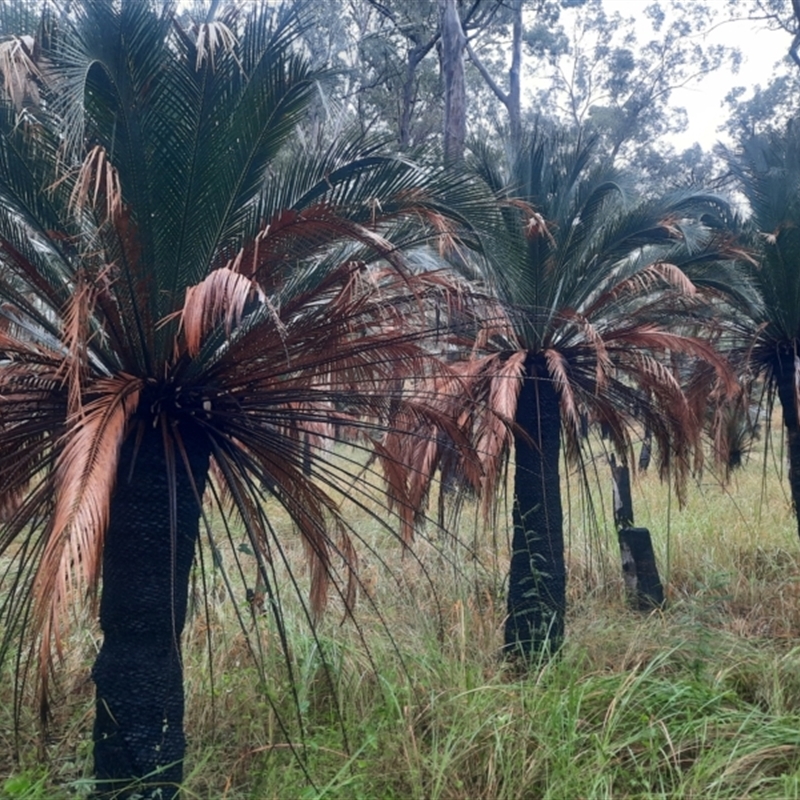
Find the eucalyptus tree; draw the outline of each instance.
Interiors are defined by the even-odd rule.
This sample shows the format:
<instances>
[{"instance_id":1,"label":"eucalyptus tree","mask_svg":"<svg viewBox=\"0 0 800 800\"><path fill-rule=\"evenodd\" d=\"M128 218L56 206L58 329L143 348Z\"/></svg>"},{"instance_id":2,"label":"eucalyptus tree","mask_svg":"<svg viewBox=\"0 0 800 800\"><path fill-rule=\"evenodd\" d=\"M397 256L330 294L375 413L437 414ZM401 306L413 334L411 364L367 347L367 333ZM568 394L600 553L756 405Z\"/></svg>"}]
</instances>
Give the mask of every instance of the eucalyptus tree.
<instances>
[{"instance_id":1,"label":"eucalyptus tree","mask_svg":"<svg viewBox=\"0 0 800 800\"><path fill-rule=\"evenodd\" d=\"M754 87L738 85L732 88L724 99L730 112L724 126L726 131L733 141L750 138L767 131L781 131L789 120L797 116L800 109L800 70L793 68L790 70L776 71L765 86L758 84ZM745 96L751 91L750 97Z\"/></svg>"},{"instance_id":2,"label":"eucalyptus tree","mask_svg":"<svg viewBox=\"0 0 800 800\"><path fill-rule=\"evenodd\" d=\"M662 476L671 475L680 487L698 451L708 395L734 393L737 387L726 364L700 332L712 319L699 287L721 292L732 276L725 271L731 248L723 226L730 214L725 203L715 197L683 193L639 202L624 191L619 174L595 165L592 141L571 140L560 133L531 133L513 161L504 163L495 149L484 145L475 150L474 168L497 196L502 210L487 248L491 283L505 313L487 322L482 344L489 352L474 375L475 393L485 395L497 418L513 424L499 427L488 414L477 428L488 481L503 450L511 447L514 456L513 533L509 577L505 649L528 657L557 649L564 636L566 585L560 462L562 448L570 462L581 462L581 417L586 411L609 431L612 445L629 464L636 423L652 431Z\"/></svg>"},{"instance_id":3,"label":"eucalyptus tree","mask_svg":"<svg viewBox=\"0 0 800 800\"><path fill-rule=\"evenodd\" d=\"M688 118L680 103L680 91L685 87L690 88L710 73L726 68L736 72L740 54L730 43L712 44L702 35L720 21L721 10L713 3L642 3L633 15L617 4L612 10L600 0L588 0L578 9L561 13L562 45L548 61L540 58L536 64L538 78L533 97L538 113L548 115L566 125L595 132L601 139L603 156L621 168L659 179L663 173L672 178L669 167L678 161L678 154L670 151L670 138L686 129Z\"/></svg>"},{"instance_id":4,"label":"eucalyptus tree","mask_svg":"<svg viewBox=\"0 0 800 800\"><path fill-rule=\"evenodd\" d=\"M559 21L561 8L582 7L586 0L539 0L531 4L523 0L510 0L491 21L492 25L477 26L466 46L471 65L476 69L490 93L505 109L511 147L518 147L521 142L524 106L522 88L526 74L524 58L526 51L537 59L552 59L565 51L566 39ZM504 44L504 75L500 74L495 65L498 33ZM526 17L533 17L533 24L526 24ZM526 10L535 14L525 14Z\"/></svg>"},{"instance_id":5,"label":"eucalyptus tree","mask_svg":"<svg viewBox=\"0 0 800 800\"><path fill-rule=\"evenodd\" d=\"M791 42L787 46L787 53L796 67L800 67L800 0L728 0L727 4L732 15L741 20L743 9L746 15L745 19L764 24L771 30L782 30L792 37Z\"/></svg>"},{"instance_id":6,"label":"eucalyptus tree","mask_svg":"<svg viewBox=\"0 0 800 800\"><path fill-rule=\"evenodd\" d=\"M258 581L268 594L275 591L269 572L283 550L261 501L267 490L283 506L308 548L312 612L321 611L330 583L346 603L352 599L356 563L353 546L336 501L340 475L312 450L311 475L305 474L303 439L342 418L356 431L379 429L399 402L388 389L431 360L410 326L431 287L405 270L400 252L436 231L450 233L437 199L446 187L405 161L381 156L369 145L341 137L323 153L293 148L294 134L316 92L318 74L297 52L301 24L291 7L231 3L194 19L172 2L78 0L61 17L45 13L35 35L5 36L0 113L0 494L13 508L0 528L2 656L15 647L39 663L39 697L44 714L74 605L101 590L99 613L102 642L92 673L96 688L94 767L99 793L123 797L174 797L181 779L185 746L181 644L190 574L204 529L212 551L218 547L203 502L212 504L232 544L231 520L239 520L258 561ZM279 597L269 597L282 640ZM379 272L367 262L377 257L392 268Z\"/></svg>"}]
</instances>

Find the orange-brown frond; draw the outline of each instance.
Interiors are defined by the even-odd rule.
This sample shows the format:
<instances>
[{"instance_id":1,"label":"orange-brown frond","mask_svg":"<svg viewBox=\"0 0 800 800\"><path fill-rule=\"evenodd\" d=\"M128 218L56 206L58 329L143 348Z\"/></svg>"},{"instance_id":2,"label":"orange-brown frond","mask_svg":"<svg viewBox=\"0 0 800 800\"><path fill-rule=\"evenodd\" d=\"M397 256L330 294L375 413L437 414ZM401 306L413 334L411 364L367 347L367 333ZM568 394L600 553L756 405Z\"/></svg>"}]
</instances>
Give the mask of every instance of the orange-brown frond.
<instances>
[{"instance_id":1,"label":"orange-brown frond","mask_svg":"<svg viewBox=\"0 0 800 800\"><path fill-rule=\"evenodd\" d=\"M93 399L83 407L82 413L71 416L56 463L54 511L50 522L47 541L33 588L35 603L35 628L41 632L41 664L46 665L53 647L60 653L61 631L65 613L75 596L95 589L99 578L100 560L120 450L127 424L137 405L141 381L125 374L113 378L101 379L91 387Z\"/></svg>"},{"instance_id":2,"label":"orange-brown frond","mask_svg":"<svg viewBox=\"0 0 800 800\"><path fill-rule=\"evenodd\" d=\"M518 337L515 331L513 323L505 309L497 303L489 302L481 312L481 325L475 340L475 351L479 352L496 349L504 349L510 345L512 349L517 349L519 344ZM497 343L502 343L499 348Z\"/></svg>"},{"instance_id":3,"label":"orange-brown frond","mask_svg":"<svg viewBox=\"0 0 800 800\"><path fill-rule=\"evenodd\" d=\"M490 357L482 370L489 380L489 388L485 411L481 414L477 440L477 451L481 460L484 475L482 489L486 511L497 488L502 471L503 456L509 449L513 436L512 426L516 415L517 404L522 385L526 352L521 350L510 354L506 359L499 355Z\"/></svg>"},{"instance_id":4,"label":"orange-brown frond","mask_svg":"<svg viewBox=\"0 0 800 800\"><path fill-rule=\"evenodd\" d=\"M612 286L606 291L602 292L584 312L586 316L591 318L609 304L627 297L645 297L659 288L669 288L688 298L693 298L697 296L697 290L694 284L678 266L668 262L658 261L650 264Z\"/></svg>"},{"instance_id":5,"label":"orange-brown frond","mask_svg":"<svg viewBox=\"0 0 800 800\"><path fill-rule=\"evenodd\" d=\"M398 437L394 436L385 444L376 441L373 446L376 455L382 466L387 489L387 497L388 509L396 511L399 519L401 540L407 545L413 540L414 533L415 511L410 502L408 485L409 473L413 468L412 455L405 448L411 440L411 435ZM428 475L429 480L433 476Z\"/></svg>"},{"instance_id":6,"label":"orange-brown frond","mask_svg":"<svg viewBox=\"0 0 800 800\"><path fill-rule=\"evenodd\" d=\"M436 471L440 469L442 482L454 480L458 485L477 491L480 487L482 467L470 439L472 422L475 415L475 403L472 399L468 361L449 365L438 365L428 377L414 380L404 392L401 385L396 388L393 403L398 406L390 421L390 429L375 448L377 460L383 467L390 509L398 511L401 527L401 538L407 544L412 542L415 524L423 519Z\"/></svg>"},{"instance_id":7,"label":"orange-brown frond","mask_svg":"<svg viewBox=\"0 0 800 800\"><path fill-rule=\"evenodd\" d=\"M577 326L581 332L586 343L590 346L596 366L595 370L596 392L602 391L608 375L613 371L613 364L602 336L595 326L590 321L587 317L571 310L564 310L560 315Z\"/></svg>"},{"instance_id":8,"label":"orange-brown frond","mask_svg":"<svg viewBox=\"0 0 800 800\"><path fill-rule=\"evenodd\" d=\"M62 339L66 352L59 376L68 389L69 405L69 413L77 413L81 408L84 384L88 373L88 348L90 332L90 323L95 306L97 296L102 280L95 281L87 279L85 272L81 271L77 277L75 288L63 312Z\"/></svg>"},{"instance_id":9,"label":"orange-brown frond","mask_svg":"<svg viewBox=\"0 0 800 800\"><path fill-rule=\"evenodd\" d=\"M200 283L187 289L183 308L181 312L181 326L185 335L187 352L192 358L199 353L204 339L217 325L224 323L227 335L240 322L247 304L254 299L264 301L264 295L254 281L228 267L215 270Z\"/></svg>"},{"instance_id":10,"label":"orange-brown frond","mask_svg":"<svg viewBox=\"0 0 800 800\"><path fill-rule=\"evenodd\" d=\"M102 146L96 145L87 154L79 170L69 201L70 209L78 214L86 205L90 205L98 211L104 211L104 219L114 221L122 210L122 192L118 173L110 161L108 155Z\"/></svg>"},{"instance_id":11,"label":"orange-brown frond","mask_svg":"<svg viewBox=\"0 0 800 800\"><path fill-rule=\"evenodd\" d=\"M541 213L537 212L531 204L519 198L511 198L506 201L508 205L518 209L522 212L524 221L524 234L527 239L531 240L543 236L547 239L549 243L555 246L555 241L551 233L547 222Z\"/></svg>"},{"instance_id":12,"label":"orange-brown frond","mask_svg":"<svg viewBox=\"0 0 800 800\"><path fill-rule=\"evenodd\" d=\"M682 269L671 263L659 261L649 266L647 270L652 272L660 277L669 285L688 297L692 297L697 294L697 290L694 284Z\"/></svg>"},{"instance_id":13,"label":"orange-brown frond","mask_svg":"<svg viewBox=\"0 0 800 800\"><path fill-rule=\"evenodd\" d=\"M660 360L643 351L637 351L631 354L630 359L637 367L636 373L643 385L647 386L651 390L657 390L663 393L672 393L675 398L681 398L685 404L681 383L676 375Z\"/></svg>"},{"instance_id":14,"label":"orange-brown frond","mask_svg":"<svg viewBox=\"0 0 800 800\"><path fill-rule=\"evenodd\" d=\"M710 341L669 331L654 325L643 325L631 329L617 331L605 341L610 348L613 339L613 346L624 353L634 349L641 349L645 351L678 354L683 354L702 361L713 367L719 384L719 391L730 397L735 397L739 390L738 380L731 365L724 356L720 354Z\"/></svg>"},{"instance_id":15,"label":"orange-brown frond","mask_svg":"<svg viewBox=\"0 0 800 800\"><path fill-rule=\"evenodd\" d=\"M396 269L403 271L403 257L391 243L378 233L339 214L327 204L321 203L301 211L284 210L271 219L250 243L225 265L255 279L264 287L269 286L279 275L276 265L293 266L296 260L321 251L330 244L346 239L363 244L387 260Z\"/></svg>"},{"instance_id":16,"label":"orange-brown frond","mask_svg":"<svg viewBox=\"0 0 800 800\"><path fill-rule=\"evenodd\" d=\"M578 431L581 425L580 412L573 388L573 384L569 377L569 364L561 352L555 349L546 349L544 353L548 370L559 396L563 423L571 426L573 430Z\"/></svg>"}]
</instances>

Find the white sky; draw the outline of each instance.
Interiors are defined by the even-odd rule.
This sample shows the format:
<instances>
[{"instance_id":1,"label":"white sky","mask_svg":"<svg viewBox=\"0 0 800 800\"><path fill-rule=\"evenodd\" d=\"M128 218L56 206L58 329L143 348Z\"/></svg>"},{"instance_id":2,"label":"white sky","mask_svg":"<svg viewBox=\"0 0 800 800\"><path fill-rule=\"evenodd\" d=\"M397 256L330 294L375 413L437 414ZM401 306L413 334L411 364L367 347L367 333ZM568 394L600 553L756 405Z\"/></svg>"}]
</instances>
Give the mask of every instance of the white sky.
<instances>
[{"instance_id":1,"label":"white sky","mask_svg":"<svg viewBox=\"0 0 800 800\"><path fill-rule=\"evenodd\" d=\"M687 110L689 118L689 128L686 133L674 138L674 146L680 150L690 146L697 141L707 150L723 137L716 129L724 122L726 111L722 104L726 93L735 86L753 87L757 84L766 85L776 70L776 63L786 57L791 40L790 35L783 31L769 31L762 22L738 21L723 24L713 29L704 39L711 44L725 43L739 48L742 54L742 64L737 75L727 70L721 70L692 86L674 91L673 102ZM653 0L604 0L604 6L610 11L619 10L623 15L641 18L636 10L650 4ZM721 14L727 16L724 0L716 0L719 4ZM668 13L669 0L661 0L663 6ZM642 39L647 35L643 30Z\"/></svg>"}]
</instances>

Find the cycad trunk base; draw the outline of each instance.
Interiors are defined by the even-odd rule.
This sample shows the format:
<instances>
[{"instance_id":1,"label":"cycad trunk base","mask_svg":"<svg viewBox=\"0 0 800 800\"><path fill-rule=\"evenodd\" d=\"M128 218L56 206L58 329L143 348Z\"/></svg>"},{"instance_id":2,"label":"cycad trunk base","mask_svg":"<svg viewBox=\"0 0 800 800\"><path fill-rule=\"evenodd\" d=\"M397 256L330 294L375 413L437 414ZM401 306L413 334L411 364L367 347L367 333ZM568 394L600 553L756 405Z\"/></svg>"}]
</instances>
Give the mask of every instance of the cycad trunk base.
<instances>
[{"instance_id":1,"label":"cycad trunk base","mask_svg":"<svg viewBox=\"0 0 800 800\"><path fill-rule=\"evenodd\" d=\"M189 576L198 534L200 510L180 455L176 452L175 527L171 527L170 492L161 431L148 425L136 452L133 473L135 435L123 446L103 557L103 585L99 616L104 639L92 673L96 688L96 718L94 728L94 761L97 797L173 799L182 778L185 738L183 728L184 700L180 639L186 615ZM187 430L181 429L198 492L202 493L208 471L208 451Z\"/></svg>"},{"instance_id":2,"label":"cycad trunk base","mask_svg":"<svg viewBox=\"0 0 800 800\"><path fill-rule=\"evenodd\" d=\"M776 380L778 395L782 408L788 453L790 490L795 514L797 521L798 534L800 535L800 422L798 416L795 381L795 361L796 357L793 349L780 354L776 372Z\"/></svg>"},{"instance_id":3,"label":"cycad trunk base","mask_svg":"<svg viewBox=\"0 0 800 800\"><path fill-rule=\"evenodd\" d=\"M563 642L566 599L566 580L559 470L560 442L560 413L559 400L543 359L529 356L525 364L526 376L518 398L516 422L528 435L515 433L515 462L512 553L509 576L508 605L504 649L510 655L520 655L526 658L554 653Z\"/></svg>"}]
</instances>

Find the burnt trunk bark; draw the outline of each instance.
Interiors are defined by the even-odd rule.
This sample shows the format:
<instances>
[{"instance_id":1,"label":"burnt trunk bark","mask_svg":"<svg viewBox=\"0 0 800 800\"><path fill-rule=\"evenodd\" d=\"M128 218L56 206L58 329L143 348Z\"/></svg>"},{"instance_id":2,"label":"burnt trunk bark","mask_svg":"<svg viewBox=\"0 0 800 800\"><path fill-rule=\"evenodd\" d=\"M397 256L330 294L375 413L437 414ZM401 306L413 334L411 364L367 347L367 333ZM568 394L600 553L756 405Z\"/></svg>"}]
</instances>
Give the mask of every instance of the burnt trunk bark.
<instances>
[{"instance_id":1,"label":"burnt trunk bark","mask_svg":"<svg viewBox=\"0 0 800 800\"><path fill-rule=\"evenodd\" d=\"M657 608L663 608L665 604L664 591L659 575L649 530L645 528L623 527L618 533L624 581L629 602L631 606L641 611L651 611Z\"/></svg>"},{"instance_id":2,"label":"burnt trunk bark","mask_svg":"<svg viewBox=\"0 0 800 800\"><path fill-rule=\"evenodd\" d=\"M638 465L640 472L645 472L649 467L652 455L652 432L648 427L644 433L639 458Z\"/></svg>"},{"instance_id":3,"label":"burnt trunk bark","mask_svg":"<svg viewBox=\"0 0 800 800\"><path fill-rule=\"evenodd\" d=\"M148 426L135 455L133 436L123 445L103 556L103 578L100 612L103 643L91 673L96 686L96 713L93 736L96 797L175 799L182 776L185 747L183 677L180 640L185 621L190 572L199 530L200 509L180 454L176 454L175 527L171 525L169 485L161 431ZM181 430L195 484L202 496L209 468L208 445L190 429Z\"/></svg>"},{"instance_id":4,"label":"burnt trunk bark","mask_svg":"<svg viewBox=\"0 0 800 800\"><path fill-rule=\"evenodd\" d=\"M612 474L613 502L614 520L617 528L632 526L634 521L630 480L630 470L625 464L617 465L615 457L612 453L609 460Z\"/></svg>"},{"instance_id":5,"label":"burnt trunk bark","mask_svg":"<svg viewBox=\"0 0 800 800\"><path fill-rule=\"evenodd\" d=\"M795 363L796 357L793 351L781 354L776 375L778 394L782 409L784 426L786 431L789 467L789 481L793 507L798 527L798 535L800 535L800 518L797 513L800 509L800 423L798 419L797 394L795 374L798 369Z\"/></svg>"},{"instance_id":6,"label":"burnt trunk bark","mask_svg":"<svg viewBox=\"0 0 800 800\"><path fill-rule=\"evenodd\" d=\"M563 523L559 477L560 431L561 425L559 399L543 358L528 356L525 367L525 377L518 400L516 422L521 430L515 434L515 461L512 555L509 574L508 613L505 629L505 652L529 658L533 655L553 654L563 642L566 602L566 574L563 539Z\"/></svg>"}]
</instances>

